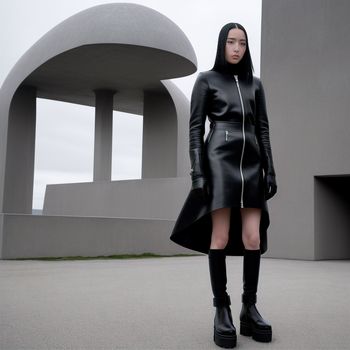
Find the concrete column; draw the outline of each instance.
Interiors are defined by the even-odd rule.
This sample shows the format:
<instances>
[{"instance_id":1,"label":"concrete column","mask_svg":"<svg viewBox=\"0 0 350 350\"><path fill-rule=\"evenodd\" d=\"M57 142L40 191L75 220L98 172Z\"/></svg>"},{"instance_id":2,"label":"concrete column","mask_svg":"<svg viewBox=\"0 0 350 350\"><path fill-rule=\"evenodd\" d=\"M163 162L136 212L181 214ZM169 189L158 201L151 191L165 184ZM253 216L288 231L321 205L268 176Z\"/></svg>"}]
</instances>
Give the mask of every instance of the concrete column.
<instances>
[{"instance_id":1,"label":"concrete column","mask_svg":"<svg viewBox=\"0 0 350 350\"><path fill-rule=\"evenodd\" d=\"M168 91L174 104L176 114L175 118L177 122L177 165L177 177L189 177L190 171L189 148L189 130L190 108L190 103L188 99L180 89L173 83L169 80L163 80L162 83Z\"/></svg>"},{"instance_id":2,"label":"concrete column","mask_svg":"<svg viewBox=\"0 0 350 350\"><path fill-rule=\"evenodd\" d=\"M116 91L108 90L94 90L96 99L95 108L95 131L94 154L94 173L93 180L96 181L102 180L111 181L112 156L112 136L113 114L113 97Z\"/></svg>"},{"instance_id":3,"label":"concrete column","mask_svg":"<svg viewBox=\"0 0 350 350\"><path fill-rule=\"evenodd\" d=\"M161 94L148 91L144 93L143 131L142 166L142 178L152 178L173 177L177 177L177 119L175 107L171 97L167 94Z\"/></svg>"},{"instance_id":4,"label":"concrete column","mask_svg":"<svg viewBox=\"0 0 350 350\"><path fill-rule=\"evenodd\" d=\"M32 214L32 208L35 147L36 115L36 87L24 86L18 88L12 99L9 112L8 133L7 141L6 160L4 195L4 202L3 207L5 213L21 213Z\"/></svg>"}]
</instances>

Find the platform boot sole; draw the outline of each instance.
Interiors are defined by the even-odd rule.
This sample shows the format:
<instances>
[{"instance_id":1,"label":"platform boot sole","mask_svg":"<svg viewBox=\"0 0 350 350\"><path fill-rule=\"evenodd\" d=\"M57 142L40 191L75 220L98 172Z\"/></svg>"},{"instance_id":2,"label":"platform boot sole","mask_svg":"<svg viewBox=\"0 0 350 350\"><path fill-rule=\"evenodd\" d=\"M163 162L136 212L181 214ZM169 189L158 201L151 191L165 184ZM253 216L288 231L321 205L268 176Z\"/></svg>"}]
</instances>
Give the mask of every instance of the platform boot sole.
<instances>
[{"instance_id":1,"label":"platform boot sole","mask_svg":"<svg viewBox=\"0 0 350 350\"><path fill-rule=\"evenodd\" d=\"M252 336L252 337L255 341L262 342L271 342L272 338L272 329L259 329L255 327L252 324L245 322L240 321L240 334L246 336Z\"/></svg>"},{"instance_id":2,"label":"platform boot sole","mask_svg":"<svg viewBox=\"0 0 350 350\"><path fill-rule=\"evenodd\" d=\"M237 335L235 334L229 335L225 335L218 333L214 326L214 341L216 345L225 348L232 348L236 347L237 341Z\"/></svg>"}]
</instances>

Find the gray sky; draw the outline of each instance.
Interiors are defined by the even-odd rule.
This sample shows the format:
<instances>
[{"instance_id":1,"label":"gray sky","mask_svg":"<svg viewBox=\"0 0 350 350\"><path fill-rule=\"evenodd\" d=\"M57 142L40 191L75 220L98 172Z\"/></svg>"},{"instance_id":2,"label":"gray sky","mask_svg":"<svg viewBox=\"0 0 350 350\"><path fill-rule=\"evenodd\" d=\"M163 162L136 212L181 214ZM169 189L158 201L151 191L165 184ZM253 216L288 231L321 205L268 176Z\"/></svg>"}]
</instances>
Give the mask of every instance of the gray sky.
<instances>
[{"instance_id":1,"label":"gray sky","mask_svg":"<svg viewBox=\"0 0 350 350\"><path fill-rule=\"evenodd\" d=\"M92 181L93 171L94 108L53 101L38 99L37 110L36 148L33 208L42 208L46 184L57 183ZM210 69L213 64L216 51L218 33L223 25L229 22L238 22L245 26L248 33L251 51L256 75L260 74L261 0L148 0L126 1L114 1L114 2L135 3L153 8L175 22L184 32L194 47L198 61L198 72ZM87 8L110 2L95 0L30 0L1 0L0 5L0 61L0 87L14 65L25 52L48 31L63 20ZM112 179L141 178L142 118L122 113L114 112ZM197 73L190 76L172 80L185 94L189 99Z\"/></svg>"}]
</instances>

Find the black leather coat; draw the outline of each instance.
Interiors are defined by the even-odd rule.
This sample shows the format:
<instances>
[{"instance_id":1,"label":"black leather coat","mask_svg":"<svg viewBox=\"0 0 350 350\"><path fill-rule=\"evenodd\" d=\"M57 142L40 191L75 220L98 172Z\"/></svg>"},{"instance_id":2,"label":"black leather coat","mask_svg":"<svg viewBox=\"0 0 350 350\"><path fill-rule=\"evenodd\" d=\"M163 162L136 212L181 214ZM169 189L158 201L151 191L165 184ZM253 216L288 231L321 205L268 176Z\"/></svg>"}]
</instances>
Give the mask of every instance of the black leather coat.
<instances>
[{"instance_id":1,"label":"black leather coat","mask_svg":"<svg viewBox=\"0 0 350 350\"><path fill-rule=\"evenodd\" d=\"M269 216L263 188L263 176L275 174L272 158L269 135L269 126L265 101L264 90L260 80L254 76L252 80L242 79L235 76L214 71L207 71L199 74L193 89L191 100L190 139L191 172L193 185L177 220L170 238L175 242L183 246L200 252L207 253L210 245L212 225L210 212L218 208L231 207L231 221L229 242L226 248L227 255L243 255L244 248L241 236L241 220L239 208L248 207L257 207L262 209L260 228L260 249L263 254L267 249L267 237L266 232L269 225ZM211 121L211 131L204 142L204 138L206 116ZM204 198L198 188L202 188L205 183L209 186L209 198Z\"/></svg>"}]
</instances>

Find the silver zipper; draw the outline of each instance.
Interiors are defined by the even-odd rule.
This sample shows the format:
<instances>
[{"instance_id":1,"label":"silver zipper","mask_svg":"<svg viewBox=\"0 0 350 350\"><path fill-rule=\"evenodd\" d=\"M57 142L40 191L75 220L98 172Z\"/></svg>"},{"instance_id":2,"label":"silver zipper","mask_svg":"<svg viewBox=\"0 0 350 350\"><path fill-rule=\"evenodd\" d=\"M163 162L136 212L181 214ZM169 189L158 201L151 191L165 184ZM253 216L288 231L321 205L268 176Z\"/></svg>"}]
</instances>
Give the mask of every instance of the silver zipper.
<instances>
[{"instance_id":1,"label":"silver zipper","mask_svg":"<svg viewBox=\"0 0 350 350\"><path fill-rule=\"evenodd\" d=\"M245 123L245 112L244 108L243 101L239 85L238 76L236 75L234 75L240 99L242 111L243 120L242 125L243 143L241 156L240 163L240 170L242 183L241 192L241 208L244 208L243 200L244 190L244 179L242 166L245 147L245 131L244 127Z\"/></svg>"},{"instance_id":2,"label":"silver zipper","mask_svg":"<svg viewBox=\"0 0 350 350\"><path fill-rule=\"evenodd\" d=\"M228 131L225 131L225 141L228 141Z\"/></svg>"}]
</instances>

